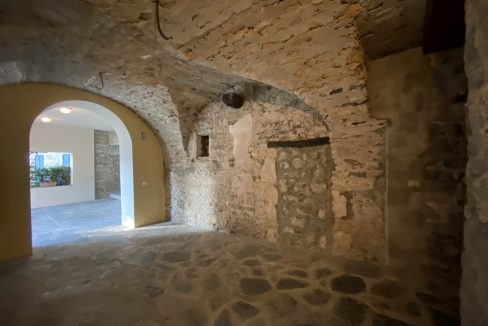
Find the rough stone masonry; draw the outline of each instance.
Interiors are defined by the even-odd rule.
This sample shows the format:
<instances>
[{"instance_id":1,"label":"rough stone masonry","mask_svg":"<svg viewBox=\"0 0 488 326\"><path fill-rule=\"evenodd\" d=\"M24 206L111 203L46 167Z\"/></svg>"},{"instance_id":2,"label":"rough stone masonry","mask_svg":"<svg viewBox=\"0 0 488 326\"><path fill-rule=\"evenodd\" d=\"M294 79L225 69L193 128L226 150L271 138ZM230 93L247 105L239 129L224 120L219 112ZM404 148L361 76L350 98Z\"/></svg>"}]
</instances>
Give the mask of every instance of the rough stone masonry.
<instances>
[{"instance_id":1,"label":"rough stone masonry","mask_svg":"<svg viewBox=\"0 0 488 326\"><path fill-rule=\"evenodd\" d=\"M487 307L488 303L488 256L486 252L488 244L488 204L487 200L488 188L487 167L488 143L487 134L488 112L487 108L488 92L488 45L486 41L488 36L488 28L485 17L488 13L488 5L485 1L469 0L466 5L467 29L467 37L465 49L466 72L469 80L468 115L467 121L468 133L468 154L469 160L466 172L467 196L467 205L465 211L463 267L463 275L461 293L461 311L464 325L484 325L488 319Z\"/></svg>"},{"instance_id":2,"label":"rough stone masonry","mask_svg":"<svg viewBox=\"0 0 488 326\"><path fill-rule=\"evenodd\" d=\"M118 140L115 131L97 130L94 131L95 165L95 195L97 199L108 197L111 193L120 193L120 156Z\"/></svg>"},{"instance_id":3,"label":"rough stone masonry","mask_svg":"<svg viewBox=\"0 0 488 326\"><path fill-rule=\"evenodd\" d=\"M171 40L162 40L156 29L153 0L121 1L66 0L60 3L31 0L16 3L0 0L0 83L51 82L89 90L125 104L143 118L158 135L165 158L171 220L295 245L360 260L373 260L392 267L407 266L423 286L454 300L458 289L452 279L459 279L459 257L461 250L465 180L467 205L465 210L462 300L465 325L484 325L488 302L486 272L488 268L485 251L487 242L486 113L487 27L483 20L488 10L483 0L466 0L467 39L464 63L460 59L461 49L425 57L420 51L421 29L426 1L327 0L199 1L161 1L161 24ZM245 88L245 104L237 110L220 103L221 95L238 85ZM304 148L269 147L268 143L304 141L320 138L329 138L329 144ZM196 157L197 138L202 135L210 136L209 158ZM467 126L463 126L466 91L469 90ZM463 74L465 64L469 83L467 90ZM470 159L465 177L463 172L466 159Z\"/></svg>"},{"instance_id":4,"label":"rough stone masonry","mask_svg":"<svg viewBox=\"0 0 488 326\"><path fill-rule=\"evenodd\" d=\"M118 6L71 0L59 5L40 5L34 2L14 6L8 2L2 5L5 23L2 40L5 50L1 52L2 83L29 81L53 82L88 89L122 102L140 114L159 135L166 158L172 219L197 224L208 223L191 218L197 213L181 194L187 192L190 185L178 180L197 177L199 185L206 183L208 171L196 176L190 173L198 163L192 163L190 137L202 111L231 86L241 83L248 84L264 83L297 97L316 112L315 118L323 121L321 134L331 138L329 165L334 167L330 177L333 211L340 212L347 204L354 212L351 219L335 217L329 242L335 255L386 260L384 198L378 195L384 187L384 121L372 119L368 111L365 85L366 73L359 32L353 20L365 9L360 5L334 1L308 1L302 4L292 1L264 1L256 5L251 1L243 1L236 7L228 2L202 2L202 7L194 6L188 1L168 2L161 11L166 32L174 38L168 42L158 39L154 26L153 5L149 0ZM277 224L272 208L252 216L253 223L242 222L249 230L244 233L263 234L272 240L277 229L264 226ZM227 222L215 211L213 224L231 232L235 217L227 216ZM235 214L244 215L250 210L238 210ZM279 131L268 125L271 135ZM266 183L270 190L273 183L267 179ZM267 167L275 164L268 159ZM259 160L266 161L264 155Z\"/></svg>"}]
</instances>

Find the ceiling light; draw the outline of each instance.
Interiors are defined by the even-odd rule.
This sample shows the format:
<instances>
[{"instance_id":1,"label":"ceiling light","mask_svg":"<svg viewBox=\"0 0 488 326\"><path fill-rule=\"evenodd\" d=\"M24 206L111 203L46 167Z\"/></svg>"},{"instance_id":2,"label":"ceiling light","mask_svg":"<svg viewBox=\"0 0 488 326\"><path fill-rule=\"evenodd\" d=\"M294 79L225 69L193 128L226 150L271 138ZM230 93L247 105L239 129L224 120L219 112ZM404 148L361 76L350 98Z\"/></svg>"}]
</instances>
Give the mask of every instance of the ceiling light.
<instances>
[{"instance_id":1,"label":"ceiling light","mask_svg":"<svg viewBox=\"0 0 488 326\"><path fill-rule=\"evenodd\" d=\"M59 109L60 112L64 114L70 114L72 111L72 109L67 107L63 107Z\"/></svg>"},{"instance_id":2,"label":"ceiling light","mask_svg":"<svg viewBox=\"0 0 488 326\"><path fill-rule=\"evenodd\" d=\"M48 117L42 117L41 120L43 122L48 123L52 121L52 119Z\"/></svg>"}]
</instances>

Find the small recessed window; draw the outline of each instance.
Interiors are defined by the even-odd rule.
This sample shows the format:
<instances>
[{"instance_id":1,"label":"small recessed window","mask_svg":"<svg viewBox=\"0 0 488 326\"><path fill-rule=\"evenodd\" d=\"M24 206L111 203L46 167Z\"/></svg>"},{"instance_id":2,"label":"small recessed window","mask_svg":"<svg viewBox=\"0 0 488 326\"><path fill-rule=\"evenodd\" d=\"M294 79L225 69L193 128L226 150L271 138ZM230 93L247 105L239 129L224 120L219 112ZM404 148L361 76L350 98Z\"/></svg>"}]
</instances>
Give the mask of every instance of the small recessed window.
<instances>
[{"instance_id":1,"label":"small recessed window","mask_svg":"<svg viewBox=\"0 0 488 326\"><path fill-rule=\"evenodd\" d=\"M197 158L209 157L209 136L207 135L199 135L197 141L198 141L197 146Z\"/></svg>"}]
</instances>

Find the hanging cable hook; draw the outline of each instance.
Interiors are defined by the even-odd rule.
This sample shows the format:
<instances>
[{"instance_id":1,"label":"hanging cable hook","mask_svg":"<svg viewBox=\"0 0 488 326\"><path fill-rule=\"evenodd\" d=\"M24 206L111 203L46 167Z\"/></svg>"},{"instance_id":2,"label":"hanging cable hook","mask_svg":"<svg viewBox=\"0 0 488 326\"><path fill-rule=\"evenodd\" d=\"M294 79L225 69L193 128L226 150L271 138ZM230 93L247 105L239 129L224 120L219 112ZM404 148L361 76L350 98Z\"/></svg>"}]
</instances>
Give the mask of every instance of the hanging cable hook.
<instances>
[{"instance_id":1,"label":"hanging cable hook","mask_svg":"<svg viewBox=\"0 0 488 326\"><path fill-rule=\"evenodd\" d=\"M160 22L160 11L159 13L160 0L157 0L155 1L156 5L156 10L155 8L156 14L156 20L157 26L159 33L163 38L163 39L167 40L171 40L173 38L171 37L166 36L162 30Z\"/></svg>"},{"instance_id":2,"label":"hanging cable hook","mask_svg":"<svg viewBox=\"0 0 488 326\"><path fill-rule=\"evenodd\" d=\"M100 84L102 86L95 85L95 88L99 90L102 90L104 87L103 72L99 72Z\"/></svg>"}]
</instances>

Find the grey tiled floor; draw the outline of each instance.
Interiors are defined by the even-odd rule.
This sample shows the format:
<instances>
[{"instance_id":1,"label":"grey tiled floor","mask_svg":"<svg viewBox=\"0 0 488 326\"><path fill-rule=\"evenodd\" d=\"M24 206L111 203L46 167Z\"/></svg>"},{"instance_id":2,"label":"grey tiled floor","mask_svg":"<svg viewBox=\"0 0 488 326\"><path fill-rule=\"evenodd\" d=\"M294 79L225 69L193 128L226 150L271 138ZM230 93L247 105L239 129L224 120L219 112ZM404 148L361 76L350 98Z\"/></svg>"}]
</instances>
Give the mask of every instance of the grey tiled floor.
<instances>
[{"instance_id":1,"label":"grey tiled floor","mask_svg":"<svg viewBox=\"0 0 488 326\"><path fill-rule=\"evenodd\" d=\"M93 237L114 233L126 230L121 224L120 201L113 199L101 199L101 200L35 209L31 211L32 223L32 231L33 247L40 247L84 241Z\"/></svg>"}]
</instances>

